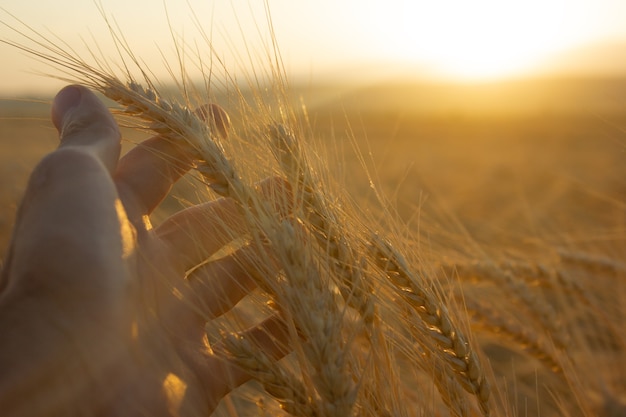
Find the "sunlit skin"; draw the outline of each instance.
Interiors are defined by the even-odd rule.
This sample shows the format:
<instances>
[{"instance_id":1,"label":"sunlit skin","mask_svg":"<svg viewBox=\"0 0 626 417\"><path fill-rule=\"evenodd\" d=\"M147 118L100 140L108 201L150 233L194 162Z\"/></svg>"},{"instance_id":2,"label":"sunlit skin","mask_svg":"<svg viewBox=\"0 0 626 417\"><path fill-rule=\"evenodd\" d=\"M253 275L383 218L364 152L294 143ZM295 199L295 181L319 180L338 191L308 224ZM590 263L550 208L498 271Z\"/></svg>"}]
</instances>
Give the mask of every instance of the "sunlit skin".
<instances>
[{"instance_id":1,"label":"sunlit skin","mask_svg":"<svg viewBox=\"0 0 626 417\"><path fill-rule=\"evenodd\" d=\"M256 286L251 274L258 273L251 261L258 248L248 247L200 268L186 281L185 272L225 245L224 226L243 232L235 203L225 198L176 213L157 228L150 226L149 216L177 180L191 167L195 156L193 150L160 137L151 138L120 158L120 133L112 116L95 95L81 85L63 88L53 102L52 119L60 134L60 147L41 161L33 172L18 213L10 248L4 263L0 285L0 405L3 415L102 415L133 416L208 415L226 393L249 378L229 362L211 355L204 342L206 321L225 312ZM278 321L271 319L246 333L257 341L270 356L278 357L285 353L276 343L286 338ZM226 114L217 107L210 107L218 125L225 135ZM274 189L282 183L272 178L259 184L262 193Z\"/></svg>"}]
</instances>

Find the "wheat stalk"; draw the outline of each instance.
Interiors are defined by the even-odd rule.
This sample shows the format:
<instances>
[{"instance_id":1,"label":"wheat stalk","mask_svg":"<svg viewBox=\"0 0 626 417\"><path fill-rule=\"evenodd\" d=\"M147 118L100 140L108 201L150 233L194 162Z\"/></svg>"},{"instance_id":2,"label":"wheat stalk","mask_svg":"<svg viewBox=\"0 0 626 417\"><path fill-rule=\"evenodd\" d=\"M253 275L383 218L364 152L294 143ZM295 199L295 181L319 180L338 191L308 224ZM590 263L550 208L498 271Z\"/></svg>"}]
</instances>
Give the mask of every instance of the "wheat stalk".
<instances>
[{"instance_id":1,"label":"wheat stalk","mask_svg":"<svg viewBox=\"0 0 626 417\"><path fill-rule=\"evenodd\" d=\"M373 320L368 311L372 303L362 277L357 273L363 269L352 266L357 258L345 238L346 234L329 206L324 195L317 190L316 183L298 142L291 131L281 124L271 128L271 135L274 140L275 153L289 179L302 187L303 202L309 207L306 219L313 229L318 241L325 247L331 258L336 260L336 264L343 282L351 291L352 298L347 297L361 314L366 324ZM420 314L421 318L431 325L440 323L439 334L448 337L449 342L442 342L446 349L453 347L454 352L465 361L463 366L456 366L457 374L460 372L469 377L464 386L468 391L478 396L484 414L489 414L487 385L481 377L477 359L460 344L466 344L458 330L453 328L445 312L441 318L441 308L433 307L430 314ZM381 259L385 257L382 247L382 240L376 238L374 232L369 231L374 236L372 244L379 249L374 252L376 260L381 267ZM386 241L384 245L387 262L391 259L399 260L399 253ZM404 297L413 300L412 306L421 312L426 303L436 306L434 297L430 297L423 303L415 303L416 297L409 297L403 292ZM390 271L388 262L383 268L388 275ZM434 338L442 345L441 337ZM448 395L444 393L443 398L450 399ZM439 314L438 320L431 319ZM438 309L439 313L431 313ZM444 384L438 384L442 389ZM408 271L407 267L402 271ZM435 381L441 381L440 377Z\"/></svg>"},{"instance_id":2,"label":"wheat stalk","mask_svg":"<svg viewBox=\"0 0 626 417\"><path fill-rule=\"evenodd\" d=\"M145 121L149 129L170 140L188 142L203 159L197 168L212 189L218 194L236 201L253 238L259 242L268 240L285 273L286 278L280 282L259 282L260 287L273 289L275 297L294 323L298 333L292 335L295 341L299 334L310 343L303 346L301 360L306 361L302 366L313 373L313 384L324 403L322 408L326 416L345 416L350 414L356 393L346 368L347 364L344 355L341 321L332 296L316 271L311 259L303 263L307 248L299 245L300 239L296 236L292 225L287 221L247 183L243 180L226 154L211 126L187 106L162 99L153 86L144 87L132 78L125 84L105 71L90 66L80 59L59 49L40 43L49 53L38 51L15 44L19 48L43 58L79 76L82 82L123 106L125 114ZM268 276L259 274L262 280ZM328 300L320 304L320 299Z\"/></svg>"},{"instance_id":3,"label":"wheat stalk","mask_svg":"<svg viewBox=\"0 0 626 417\"><path fill-rule=\"evenodd\" d=\"M541 362L550 370L558 374L563 374L563 369L555 349L547 345L539 338L535 337L534 333L527 330L521 326L507 319L493 309L475 301L471 300L465 299L466 307L470 315L474 320L473 324L497 335L502 338L507 339L515 343Z\"/></svg>"},{"instance_id":4,"label":"wheat stalk","mask_svg":"<svg viewBox=\"0 0 626 417\"><path fill-rule=\"evenodd\" d=\"M290 372L279 362L273 362L251 341L241 338L231 327L224 334L225 354L263 384L267 392L277 399L285 411L298 416L406 416L420 413L415 404L405 404L399 386L405 384L402 367L398 363L398 351L405 353L420 376L430 377L449 413L456 416L472 415L462 389L474 395L483 415L490 414L491 394L487 378L468 335L454 322L446 301L392 243L379 237L374 227L362 224L354 231L352 218L341 209L310 163L304 144L291 129L287 116L258 137L266 140L291 188L292 195L273 196L269 201L253 187L254 180L227 150L229 144L215 134L215 124L195 112L188 94L186 80L181 80L185 95L182 102L165 99L120 37L115 39L140 69L143 77L134 78L123 62L124 75L118 78L105 61L96 59L96 65L90 66L72 52L45 39L25 36L35 47L3 41L56 66L71 83L77 79L119 103L129 120L139 120L142 126L172 141L187 141L201 158L196 168L213 192L234 199L249 231L245 239L264 244L274 254L259 253L257 283L275 304L289 330L290 344L297 366ZM486 282L506 294L533 324L552 337L559 351L527 329L510 322L501 312L485 308L480 299L462 295L462 304L477 324L522 348L562 375L565 385L573 385L570 369L562 370L571 359L573 345L562 329L560 317L534 285L567 295L564 308L577 309L580 305L592 310L601 324L592 330L597 334L606 328L620 348L626 344L615 320L572 274L621 277L626 267L620 262L579 252L559 251L559 267L552 268L529 262L497 262L447 263L441 266L445 277L458 277L463 283ZM247 115L244 121L266 126L274 117L257 118ZM277 275L264 273L264 268L277 261L282 272ZM365 343L354 341L365 333ZM423 394L427 390L417 386L416 391Z\"/></svg>"},{"instance_id":5,"label":"wheat stalk","mask_svg":"<svg viewBox=\"0 0 626 417\"><path fill-rule=\"evenodd\" d=\"M479 405L484 415L489 415L490 411L489 403L490 389L479 361L462 332L452 322L446 307L441 303L424 287L420 284L418 279L412 272L404 258L390 243L376 235L372 235L371 248L372 257L394 286L397 292L420 318L427 330L427 336L439 349L439 355L466 391L476 396ZM415 339L420 342L420 336Z\"/></svg>"},{"instance_id":6,"label":"wheat stalk","mask_svg":"<svg viewBox=\"0 0 626 417\"><path fill-rule=\"evenodd\" d=\"M322 415L316 408L316 403L308 396L307 391L299 379L276 363L271 360L251 343L240 335L226 333L222 339L223 347L226 351L229 360L239 365L243 370L262 383L266 392L278 400L283 410L295 416L316 417Z\"/></svg>"},{"instance_id":7,"label":"wheat stalk","mask_svg":"<svg viewBox=\"0 0 626 417\"><path fill-rule=\"evenodd\" d=\"M299 199L303 202L305 212L303 220L309 225L314 236L329 259L329 265L332 270L332 275L340 277L342 295L347 303L359 312L366 326L371 326L376 317L376 309L373 299L370 295L372 290L370 284L365 277L365 259L348 239L349 234L330 203L326 195L319 190L319 179L314 176L301 145L292 131L282 124L278 124L270 127L270 136L273 151L287 178L297 191Z\"/></svg>"},{"instance_id":8,"label":"wheat stalk","mask_svg":"<svg viewBox=\"0 0 626 417\"><path fill-rule=\"evenodd\" d=\"M310 250L303 245L292 224L276 213L240 175L226 153L211 125L200 118L189 106L163 99L144 73L147 86L143 86L128 74L129 81L124 83L105 69L93 68L79 58L45 41L36 41L43 51L12 43L12 45L52 63L123 106L124 114L145 121L147 128L172 141L187 141L203 159L196 168L217 194L235 199L254 240L269 242L281 264L285 277L279 282L267 282L264 274L260 274L260 287L272 290L272 296L281 307L281 311L293 325L292 340L302 337L307 341L296 349L307 383L320 397L319 409L324 416L344 416L352 414L358 391L349 368L349 345L343 339L344 334L340 312L329 290L330 282L322 279L321 265L329 277L339 277L345 300L359 312L366 326L371 327L376 315L369 282L362 277L365 261L343 236L340 224L321 193L314 187L312 176L293 149L285 152L290 136L279 132L278 149L301 165L295 170L285 170L303 190L301 197L306 219L326 258L324 263L316 265ZM486 384L478 381L473 360L469 352L465 352L466 357L457 362L457 373L468 376L465 388L477 393L486 414ZM439 318L442 335L451 341L456 355L460 356L463 340L453 336L449 320ZM246 362L239 356L241 365L249 364L252 374L259 371L252 362ZM273 392L280 393L278 382L270 386ZM418 309L424 305L413 305Z\"/></svg>"},{"instance_id":9,"label":"wheat stalk","mask_svg":"<svg viewBox=\"0 0 626 417\"><path fill-rule=\"evenodd\" d=\"M343 326L340 312L332 294L328 289L328 282L322 279L322 275L316 266L310 252L303 247L305 239L298 235L290 223L285 222L284 230L290 231L280 237L282 264L290 285L277 294L277 301L286 311L306 341L302 346L302 354L308 358L313 370L308 372L312 377L312 382L321 398L327 401L321 406L327 416L346 416L351 414L357 392L347 368L348 364L347 355L349 348L343 341Z\"/></svg>"},{"instance_id":10,"label":"wheat stalk","mask_svg":"<svg viewBox=\"0 0 626 417\"><path fill-rule=\"evenodd\" d=\"M499 288L508 290L512 300L519 300L518 304L537 325L546 327L558 347L563 347L567 346L567 337L563 331L557 314L549 303L532 291L526 282L504 265L501 266L491 262L473 262L468 264L458 264L454 265L454 272L459 278L464 279L486 280L492 282Z\"/></svg>"}]
</instances>

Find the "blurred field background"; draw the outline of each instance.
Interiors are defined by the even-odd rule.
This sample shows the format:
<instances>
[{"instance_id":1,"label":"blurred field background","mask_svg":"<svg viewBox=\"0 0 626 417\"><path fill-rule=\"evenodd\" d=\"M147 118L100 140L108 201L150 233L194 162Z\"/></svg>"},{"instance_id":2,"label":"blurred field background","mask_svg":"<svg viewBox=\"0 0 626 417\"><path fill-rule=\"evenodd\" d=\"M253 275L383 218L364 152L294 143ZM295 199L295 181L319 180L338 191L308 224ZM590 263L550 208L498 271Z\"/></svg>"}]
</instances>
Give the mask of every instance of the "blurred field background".
<instances>
[{"instance_id":1,"label":"blurred field background","mask_svg":"<svg viewBox=\"0 0 626 417\"><path fill-rule=\"evenodd\" d=\"M176 79L181 50L172 47L177 41L185 45L185 71L197 71L194 61L201 59L215 66L213 99L228 109L229 99L219 87L234 82L263 91L278 60L287 77L294 109L304 106L313 138L329 151L329 160L356 198L371 198L373 190L352 146L359 148L374 183L391 199L402 219L412 224L428 212L438 220L488 242L528 239L593 240L607 243L623 231L621 216L625 178L622 171L626 133L626 4L609 0L561 0L513 2L443 0L439 2L326 0L311 3L275 1L188 2L184 7L168 1L158 7L145 0L130 3L120 0L80 4L45 3L34 9L21 1L5 0L1 19L0 40L25 40L13 29L26 30L13 16L86 57L94 53L113 66L120 64L105 16L120 29L139 62L165 84ZM27 174L37 160L55 146L55 133L48 120L48 102L64 82L31 74L61 74L8 45L1 45L6 64L0 67L0 149L2 181L0 231L6 237ZM129 144L137 140L136 133L126 132Z\"/></svg>"},{"instance_id":2,"label":"blurred field background","mask_svg":"<svg viewBox=\"0 0 626 417\"><path fill-rule=\"evenodd\" d=\"M416 240L425 249L422 257L434 253L437 259L493 256L541 262L552 258L560 249L621 262L626 242L626 79L541 79L468 86L464 85L404 83L382 84L356 88L342 85L293 86L294 102L308 103L306 112L317 147L328 154L328 167L362 211L369 212L378 193L384 195L406 226L407 239ZM49 100L1 100L0 106L0 252L6 250L16 210L29 174L39 159L57 145L57 134L48 117ZM552 397L555 377L532 360L522 359L500 343L477 336L495 372L517 386L496 388L510 397L511 415L560 415ZM600 349L573 353L581 378L591 378L594 374L615 393L625 387L623 353L612 352L599 340ZM155 221L199 199L197 183L182 181L161 207ZM609 309L616 307L624 284L617 283L613 294L604 275L594 296L601 300L610 295ZM145 137L144 133L123 129L126 147ZM606 411L605 416L617 416L624 410L618 405L616 411ZM495 308L503 303L492 301Z\"/></svg>"},{"instance_id":3,"label":"blurred field background","mask_svg":"<svg viewBox=\"0 0 626 417\"><path fill-rule=\"evenodd\" d=\"M390 203L391 213L406 224L405 237L423 249L419 257L433 257L434 263L448 259L514 259L532 262L551 262L559 251L569 251L621 263L626 243L626 78L598 79L543 78L478 84L396 82L356 87L348 85L292 85L294 107L304 103L312 137L318 150L326 155L327 168L360 209L376 219L380 214L376 200L381 194ZM41 157L55 148L58 136L48 117L50 98L0 101L0 251L5 252L17 206L31 170ZM494 370L519 386L509 390L511 408L534 415L560 415L552 399L552 374L527 358L523 359L490 338L478 338ZM612 352L599 340L600 350L573 353L581 378L598 378L615 393L625 386L623 352ZM155 222L193 202L207 198L193 181L181 181L155 214ZM597 300L608 300L606 314L616 308L624 293L622 282L606 285L610 276L602 275L596 281L585 275L585 285ZM145 133L123 129L126 148L146 137ZM495 309L504 301L491 301ZM228 109L228 99L221 102Z\"/></svg>"},{"instance_id":4,"label":"blurred field background","mask_svg":"<svg viewBox=\"0 0 626 417\"><path fill-rule=\"evenodd\" d=\"M399 217L411 227L418 227L417 220L428 218L439 227L463 228L474 238L486 244L524 244L531 240L608 246L624 237L626 177L626 78L599 79L541 78L476 84L426 83L399 81L354 87L334 84L292 86L293 102L305 104L313 138L329 151L329 168L340 175L355 199L374 198L369 179L397 208ZM56 132L49 121L49 99L5 99L0 102L0 211L0 249L5 249L17 205L29 173L37 161L56 146ZM141 138L141 133L125 130L125 141L129 145ZM166 212L181 208L176 199L165 202ZM190 193L191 189L180 186L179 194ZM194 200L191 195L181 195L181 199ZM356 146L363 160L357 158Z\"/></svg>"}]
</instances>

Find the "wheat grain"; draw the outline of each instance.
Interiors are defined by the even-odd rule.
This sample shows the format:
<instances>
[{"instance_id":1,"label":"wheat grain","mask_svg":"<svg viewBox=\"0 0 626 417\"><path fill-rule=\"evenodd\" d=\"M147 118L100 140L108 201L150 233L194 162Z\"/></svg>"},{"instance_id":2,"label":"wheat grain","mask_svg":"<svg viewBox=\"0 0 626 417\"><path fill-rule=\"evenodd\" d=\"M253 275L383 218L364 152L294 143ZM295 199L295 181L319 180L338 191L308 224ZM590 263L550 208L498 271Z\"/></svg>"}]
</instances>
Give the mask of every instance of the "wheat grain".
<instances>
[{"instance_id":1,"label":"wheat grain","mask_svg":"<svg viewBox=\"0 0 626 417\"><path fill-rule=\"evenodd\" d=\"M471 349L463 334L452 322L445 306L430 294L428 290L421 286L401 254L388 242L373 234L371 244L372 256L376 263L387 276L396 289L399 295L408 303L423 322L428 330L427 334L439 349L440 356L457 377L458 382L470 393L476 396L480 407L484 415L489 415L489 402L490 392L488 383L475 354ZM418 343L421 338L417 337Z\"/></svg>"},{"instance_id":2,"label":"wheat grain","mask_svg":"<svg viewBox=\"0 0 626 417\"><path fill-rule=\"evenodd\" d=\"M507 319L493 309L474 301L465 299L468 312L472 317L474 321L473 325L480 327L501 337L512 341L517 344L534 357L541 361L547 368L556 373L563 374L563 369L555 348L548 345L540 339L534 336L534 332L530 332L526 330L519 325Z\"/></svg>"},{"instance_id":3,"label":"wheat grain","mask_svg":"<svg viewBox=\"0 0 626 417\"><path fill-rule=\"evenodd\" d=\"M299 379L271 360L251 343L240 335L226 333L223 339L223 345L229 359L243 368L249 374L262 383L267 392L279 401L282 409L295 416L317 417L321 415L315 407L316 405L308 395L306 390Z\"/></svg>"},{"instance_id":4,"label":"wheat grain","mask_svg":"<svg viewBox=\"0 0 626 417\"><path fill-rule=\"evenodd\" d=\"M553 339L555 344L560 347L566 346L568 342L567 338L562 329L558 315L549 303L538 294L532 291L524 279L519 278L521 275L516 275L507 264L499 265L489 262L474 262L467 264L456 264L451 268L451 272L463 280L486 280L495 284L498 288L508 290L512 300L519 300L518 304L520 308L527 312L528 317L533 320L539 326L545 327Z\"/></svg>"},{"instance_id":5,"label":"wheat grain","mask_svg":"<svg viewBox=\"0 0 626 417\"><path fill-rule=\"evenodd\" d=\"M314 236L328 256L333 275L339 276L341 284L340 288L345 301L359 312L366 326L371 326L376 314L373 299L370 295L371 291L371 286L364 277L365 259L353 245L348 240L348 233L342 222L338 218L338 213L332 210L327 198L319 189L319 180L315 178L308 163L301 145L293 133L285 125L279 124L270 127L270 135L274 153L290 183L295 186L299 192L306 211L304 220L310 225Z\"/></svg>"}]
</instances>

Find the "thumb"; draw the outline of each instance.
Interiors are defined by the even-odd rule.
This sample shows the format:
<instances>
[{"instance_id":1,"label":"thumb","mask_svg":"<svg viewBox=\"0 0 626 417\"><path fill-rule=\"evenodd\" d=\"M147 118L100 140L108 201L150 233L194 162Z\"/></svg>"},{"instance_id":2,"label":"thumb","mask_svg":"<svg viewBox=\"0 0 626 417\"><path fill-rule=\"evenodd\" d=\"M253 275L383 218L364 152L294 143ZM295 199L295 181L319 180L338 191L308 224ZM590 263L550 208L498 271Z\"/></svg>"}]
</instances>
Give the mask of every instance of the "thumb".
<instances>
[{"instance_id":1,"label":"thumb","mask_svg":"<svg viewBox=\"0 0 626 417\"><path fill-rule=\"evenodd\" d=\"M113 172L117 164L121 147L120 141L121 137L118 126L113 117L104 104L86 87L78 85L71 85L62 89L56 96L53 101L51 114L52 120L60 135L60 148L68 147L79 148L95 157L106 166L109 172Z\"/></svg>"}]
</instances>

